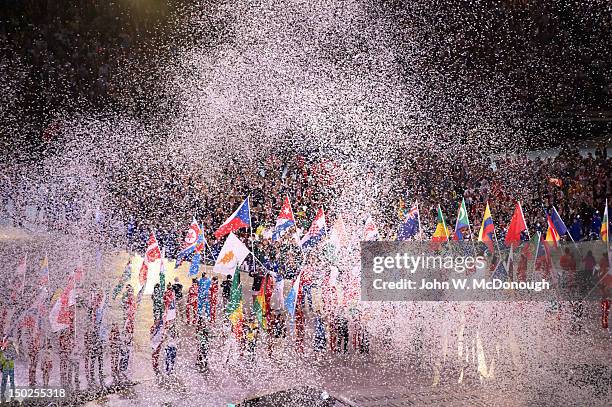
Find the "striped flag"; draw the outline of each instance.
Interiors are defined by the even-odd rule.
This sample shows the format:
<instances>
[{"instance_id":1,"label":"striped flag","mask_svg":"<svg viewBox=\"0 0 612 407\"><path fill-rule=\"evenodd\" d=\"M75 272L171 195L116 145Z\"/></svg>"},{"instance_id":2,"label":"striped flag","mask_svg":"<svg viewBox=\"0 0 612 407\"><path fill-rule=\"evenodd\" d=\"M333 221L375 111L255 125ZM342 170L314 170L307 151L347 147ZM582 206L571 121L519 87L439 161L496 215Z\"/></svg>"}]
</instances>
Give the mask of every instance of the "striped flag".
<instances>
[{"instance_id":1,"label":"striped flag","mask_svg":"<svg viewBox=\"0 0 612 407\"><path fill-rule=\"evenodd\" d=\"M486 244L490 254L494 252L493 245L494 225L491 214L490 209L488 202L487 202L484 215L482 224L479 232L478 241Z\"/></svg>"},{"instance_id":2,"label":"striped flag","mask_svg":"<svg viewBox=\"0 0 612 407\"><path fill-rule=\"evenodd\" d=\"M296 279L293 284L291 289L288 294L285 301L285 307L293 320L295 313L296 305L299 292L300 283L300 279L301 273Z\"/></svg>"},{"instance_id":3,"label":"striped flag","mask_svg":"<svg viewBox=\"0 0 612 407\"><path fill-rule=\"evenodd\" d=\"M551 217L548 213L546 213L548 228L545 239L545 241L551 243L552 247L558 247L558 243L560 239L559 233L558 233Z\"/></svg>"},{"instance_id":4,"label":"striped flag","mask_svg":"<svg viewBox=\"0 0 612 407\"><path fill-rule=\"evenodd\" d=\"M438 205L437 212L437 225L432 237L432 248L439 248L439 243L442 242L449 241L450 233L446 224L440 205Z\"/></svg>"},{"instance_id":5,"label":"striped flag","mask_svg":"<svg viewBox=\"0 0 612 407\"><path fill-rule=\"evenodd\" d=\"M256 316L262 329L267 329L267 321L266 316L268 312L268 306L265 295L267 283L269 279L265 277L263 282L261 285L260 290L258 294L255 299L253 306L254 313Z\"/></svg>"},{"instance_id":6,"label":"striped flag","mask_svg":"<svg viewBox=\"0 0 612 407\"><path fill-rule=\"evenodd\" d=\"M470 227L468 214L464 198L462 201L459 207L459 210L455 227L455 232L453 238L453 240L459 241L464 240L464 235L469 228Z\"/></svg>"},{"instance_id":7,"label":"striped flag","mask_svg":"<svg viewBox=\"0 0 612 407\"><path fill-rule=\"evenodd\" d=\"M240 281L240 271L238 267L234 273L233 281L230 293L230 298L226 307L226 314L232 325L232 330L238 340L242 335L242 327L244 318L243 313L242 285Z\"/></svg>"}]
</instances>

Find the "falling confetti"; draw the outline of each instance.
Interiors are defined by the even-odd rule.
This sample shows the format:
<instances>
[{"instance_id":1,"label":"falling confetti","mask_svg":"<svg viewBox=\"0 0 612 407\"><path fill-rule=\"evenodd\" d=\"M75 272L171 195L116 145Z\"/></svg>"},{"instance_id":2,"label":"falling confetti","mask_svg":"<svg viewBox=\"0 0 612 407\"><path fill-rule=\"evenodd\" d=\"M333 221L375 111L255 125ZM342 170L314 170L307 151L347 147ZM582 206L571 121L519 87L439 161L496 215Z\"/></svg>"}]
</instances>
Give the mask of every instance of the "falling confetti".
<instances>
[{"instance_id":1,"label":"falling confetti","mask_svg":"<svg viewBox=\"0 0 612 407\"><path fill-rule=\"evenodd\" d=\"M609 148L612 47L610 43L610 5L602 0L556 4L523 1L475 2L283 0L174 2L123 2L72 6L48 5L47 19L28 5L11 5L1 17L0 152L1 352L6 374L13 359L17 388L60 388L67 404L138 405L402 405L610 405L609 246L605 242L611 186ZM443 246L459 234L477 250L494 252L486 261L491 275L502 269L513 278L538 272L585 271L598 282L581 301L368 301L364 299L360 241L431 240L435 232ZM520 249L505 243L517 202L527 228L517 232L525 242ZM563 237L559 247L573 250L564 258L539 249L552 227ZM478 236L485 206L491 210L490 247Z\"/></svg>"}]
</instances>

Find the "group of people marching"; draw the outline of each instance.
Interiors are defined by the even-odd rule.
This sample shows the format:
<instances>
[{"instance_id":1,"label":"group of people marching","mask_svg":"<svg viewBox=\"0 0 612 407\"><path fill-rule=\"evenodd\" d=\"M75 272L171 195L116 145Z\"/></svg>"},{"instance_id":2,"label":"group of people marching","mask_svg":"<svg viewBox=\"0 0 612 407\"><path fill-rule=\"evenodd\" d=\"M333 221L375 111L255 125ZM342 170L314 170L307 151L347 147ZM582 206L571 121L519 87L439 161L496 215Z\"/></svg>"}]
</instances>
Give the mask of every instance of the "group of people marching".
<instances>
[{"instance_id":1,"label":"group of people marching","mask_svg":"<svg viewBox=\"0 0 612 407\"><path fill-rule=\"evenodd\" d=\"M174 284L168 283L163 292L159 283L155 285L151 299L153 306L153 324L151 328L152 368L159 382L172 377L179 354L178 343L197 343L197 354L194 364L199 371L205 372L209 365L209 354L213 336L221 336L225 345L229 337L234 337L239 355L255 364L259 348L271 358L276 357L280 348L285 349L293 342L293 350L299 354L305 353L308 322L312 324L312 348L315 353L331 350L346 353L351 349L358 353L369 354L369 336L364 316L357 308L330 307L325 304L322 310L313 305L312 282L307 275L297 291L294 307L287 307L272 296L279 293L271 288L276 278L262 270L249 270L245 262L242 273L238 267L234 275L226 275L220 283L217 276L210 277L205 271L199 278L193 278L185 296L182 284L176 278ZM253 279L251 289L252 303L243 303L240 285L239 304L231 293L237 288L234 279L247 272ZM231 309L238 309L239 318L234 318Z\"/></svg>"}]
</instances>

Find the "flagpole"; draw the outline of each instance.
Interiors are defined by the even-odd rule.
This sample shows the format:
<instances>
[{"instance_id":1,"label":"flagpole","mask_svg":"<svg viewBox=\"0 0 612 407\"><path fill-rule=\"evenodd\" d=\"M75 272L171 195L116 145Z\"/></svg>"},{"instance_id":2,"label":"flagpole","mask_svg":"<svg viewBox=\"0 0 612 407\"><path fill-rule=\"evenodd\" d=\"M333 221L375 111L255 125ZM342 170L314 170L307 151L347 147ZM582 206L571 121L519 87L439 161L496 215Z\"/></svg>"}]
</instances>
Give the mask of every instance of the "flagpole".
<instances>
[{"instance_id":1,"label":"flagpole","mask_svg":"<svg viewBox=\"0 0 612 407\"><path fill-rule=\"evenodd\" d=\"M253 262L253 272L255 275L256 271L256 264L257 260L254 251L254 235L252 225L252 219L251 212L250 207L251 209L250 200L250 195L247 196L247 201L249 213L249 227L251 234L251 253L253 257L254 261Z\"/></svg>"},{"instance_id":2,"label":"flagpole","mask_svg":"<svg viewBox=\"0 0 612 407\"><path fill-rule=\"evenodd\" d=\"M537 231L536 232L538 239L536 245L536 249L534 257L533 265L532 269L534 277L535 275L535 269L536 267L539 250L539 248L541 240L541 232Z\"/></svg>"},{"instance_id":3,"label":"flagpole","mask_svg":"<svg viewBox=\"0 0 612 407\"><path fill-rule=\"evenodd\" d=\"M321 207L321 211L323 216L324 222L324 227L325 237L328 237L327 228L327 223L326 218L323 207Z\"/></svg>"},{"instance_id":4,"label":"flagpole","mask_svg":"<svg viewBox=\"0 0 612 407\"><path fill-rule=\"evenodd\" d=\"M526 229L525 229L529 240L530 238L531 240L528 227L526 223L526 219L525 219L521 204L520 205L520 200L517 200L517 201L522 218L525 224Z\"/></svg>"},{"instance_id":5,"label":"flagpole","mask_svg":"<svg viewBox=\"0 0 612 407\"><path fill-rule=\"evenodd\" d=\"M204 232L203 223L200 227L199 223L198 226L199 227L203 237L203 242L205 250L204 251L204 268L205 272L207 267L206 262L207 258L206 256L206 252L207 248L211 256L211 259L215 262L216 262L216 258L213 253L212 250L208 244L207 241L206 237L204 236ZM197 237L196 239L196 246L197 244ZM195 222L195 218L194 216L194 220Z\"/></svg>"},{"instance_id":6,"label":"flagpole","mask_svg":"<svg viewBox=\"0 0 612 407\"><path fill-rule=\"evenodd\" d=\"M474 237L472 233L471 226L469 219L469 216L466 205L465 207L466 213L466 217L468 221L468 231L469 231L472 242L474 242ZM463 207L463 203L462 201L462 205Z\"/></svg>"},{"instance_id":7,"label":"flagpole","mask_svg":"<svg viewBox=\"0 0 612 407\"><path fill-rule=\"evenodd\" d=\"M49 292L51 287L50 280L50 274L49 259L47 249L45 251L45 257L47 261L47 284L48 290Z\"/></svg>"},{"instance_id":8,"label":"flagpole","mask_svg":"<svg viewBox=\"0 0 612 407\"><path fill-rule=\"evenodd\" d=\"M423 237L422 230L420 213L418 199L416 200L417 214L418 218L419 234L419 241L423 242Z\"/></svg>"},{"instance_id":9,"label":"flagpole","mask_svg":"<svg viewBox=\"0 0 612 407\"><path fill-rule=\"evenodd\" d=\"M564 225L565 226L567 235L569 235L570 238L574 245L576 249L580 252L580 250L579 250L576 242L572 236L570 232L557 211L555 206L553 206L553 210L555 213L557 217ZM554 225L554 222L553 223Z\"/></svg>"},{"instance_id":10,"label":"flagpole","mask_svg":"<svg viewBox=\"0 0 612 407\"><path fill-rule=\"evenodd\" d=\"M469 215L467 210L467 206L465 205L465 201L463 197L462 199L462 205L461 203L462 208L465 208L465 212L468 223L468 230L470 235L474 253L476 253L475 243L473 234L472 233L471 227L469 219Z\"/></svg>"},{"instance_id":11,"label":"flagpole","mask_svg":"<svg viewBox=\"0 0 612 407\"><path fill-rule=\"evenodd\" d=\"M454 232L453 230L453 235L456 237L457 228L459 223L459 220L461 212L462 206L462 202L460 202L459 212L457 217Z\"/></svg>"},{"instance_id":12,"label":"flagpole","mask_svg":"<svg viewBox=\"0 0 612 407\"><path fill-rule=\"evenodd\" d=\"M441 216L445 234L446 240L447 245L450 245L450 234L446 225L445 221L444 216L441 210L440 204L438 204L438 209Z\"/></svg>"},{"instance_id":13,"label":"flagpole","mask_svg":"<svg viewBox=\"0 0 612 407\"><path fill-rule=\"evenodd\" d=\"M492 215L490 212L490 206L489 208L489 212L491 216L491 220L493 224L493 230L494 236L496 243L497 250L500 254L501 253L500 246L499 248L499 243L496 232L496 229L493 222ZM487 202L487 206L489 206L488 200Z\"/></svg>"}]
</instances>

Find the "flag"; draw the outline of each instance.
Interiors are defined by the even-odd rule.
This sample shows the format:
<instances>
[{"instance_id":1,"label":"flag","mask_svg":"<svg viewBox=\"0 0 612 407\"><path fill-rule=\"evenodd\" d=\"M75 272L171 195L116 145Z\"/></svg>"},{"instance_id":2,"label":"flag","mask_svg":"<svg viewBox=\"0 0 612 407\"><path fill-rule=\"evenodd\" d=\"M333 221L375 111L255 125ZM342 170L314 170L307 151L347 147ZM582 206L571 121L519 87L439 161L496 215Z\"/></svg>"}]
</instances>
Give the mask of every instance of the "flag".
<instances>
[{"instance_id":1,"label":"flag","mask_svg":"<svg viewBox=\"0 0 612 407\"><path fill-rule=\"evenodd\" d=\"M200 227L196 221L195 217L194 217L186 234L180 251L177 255L175 268L177 268L182 264L183 260L194 252L199 242L201 231Z\"/></svg>"},{"instance_id":2,"label":"flag","mask_svg":"<svg viewBox=\"0 0 612 407\"><path fill-rule=\"evenodd\" d=\"M454 236L453 240L459 241L464 240L464 234L467 228L469 230L469 220L465 202L463 198L460 205L456 223Z\"/></svg>"},{"instance_id":3,"label":"flag","mask_svg":"<svg viewBox=\"0 0 612 407\"><path fill-rule=\"evenodd\" d=\"M240 281L240 272L238 267L234 273L232 285L230 292L230 298L226 307L226 314L232 325L232 329L236 337L239 339L242 335L243 313L242 285Z\"/></svg>"},{"instance_id":4,"label":"flag","mask_svg":"<svg viewBox=\"0 0 612 407\"><path fill-rule=\"evenodd\" d=\"M160 319L155 322L151 329L151 348L154 350L158 349L163 341L164 333L164 321Z\"/></svg>"},{"instance_id":5,"label":"flag","mask_svg":"<svg viewBox=\"0 0 612 407\"><path fill-rule=\"evenodd\" d=\"M397 240L407 240L419 234L420 236L420 224L418 204L416 200L414 204L407 213L402 223L398 232Z\"/></svg>"},{"instance_id":6,"label":"flag","mask_svg":"<svg viewBox=\"0 0 612 407\"><path fill-rule=\"evenodd\" d=\"M556 248L560 239L559 233L558 233L550 215L546 213L548 228L545 239L545 241L551 243L552 246Z\"/></svg>"},{"instance_id":7,"label":"flag","mask_svg":"<svg viewBox=\"0 0 612 407\"><path fill-rule=\"evenodd\" d=\"M544 259L541 259L548 254L546 247L542 241L542 233L538 231L534 237L532 238L530 243L534 241L535 247L534 251L535 255L535 260L534 264L536 269L540 265Z\"/></svg>"},{"instance_id":8,"label":"flag","mask_svg":"<svg viewBox=\"0 0 612 407\"><path fill-rule=\"evenodd\" d=\"M491 279L498 279L503 281L507 281L508 280L509 272L508 268L510 261L511 253L509 253L509 255L507 263L504 263L503 259L501 257L500 259L493 274L492 273ZM512 247L511 245L511 249L512 251Z\"/></svg>"},{"instance_id":9,"label":"flag","mask_svg":"<svg viewBox=\"0 0 612 407\"><path fill-rule=\"evenodd\" d=\"M560 236L562 236L568 233L568 229L558 213L555 207L553 205L551 219L555 228L559 235Z\"/></svg>"},{"instance_id":10,"label":"flag","mask_svg":"<svg viewBox=\"0 0 612 407\"><path fill-rule=\"evenodd\" d=\"M70 275L64 289L57 292L56 298L49 315L49 321L52 332L58 332L71 326L74 318L74 311L71 307L76 304L76 284L80 281L82 274L82 270L79 268Z\"/></svg>"},{"instance_id":11,"label":"flag","mask_svg":"<svg viewBox=\"0 0 612 407\"><path fill-rule=\"evenodd\" d=\"M11 292L11 301L15 301L18 297L22 295L25 284L25 278L27 270L27 252L22 258L16 269L13 280L14 280L13 286Z\"/></svg>"},{"instance_id":12,"label":"flag","mask_svg":"<svg viewBox=\"0 0 612 407\"><path fill-rule=\"evenodd\" d=\"M322 208L320 208L317 213L309 229L305 235L301 238L300 245L303 250L307 250L313 247L321 240L323 236L327 234L326 223L324 212Z\"/></svg>"},{"instance_id":13,"label":"flag","mask_svg":"<svg viewBox=\"0 0 612 407\"><path fill-rule=\"evenodd\" d=\"M373 220L373 219L371 215L369 215L365 222L364 229L364 233L363 240L366 241L373 241L378 240L379 236L379 232L377 227Z\"/></svg>"},{"instance_id":14,"label":"flag","mask_svg":"<svg viewBox=\"0 0 612 407\"><path fill-rule=\"evenodd\" d=\"M47 285L49 281L49 277L48 258L46 254L41 263L41 268L39 280L39 284L42 285Z\"/></svg>"},{"instance_id":15,"label":"flag","mask_svg":"<svg viewBox=\"0 0 612 407\"><path fill-rule=\"evenodd\" d=\"M450 233L446 225L445 221L440 205L438 205L437 216L437 224L436 228L432 237L432 242L439 242L448 241Z\"/></svg>"},{"instance_id":16,"label":"flag","mask_svg":"<svg viewBox=\"0 0 612 407\"><path fill-rule=\"evenodd\" d=\"M149 265L157 260L161 258L161 253L156 239L154 233L151 234L147 243L147 247L141 267L139 274L139 282L141 286L137 299L138 305L142 299L148 276Z\"/></svg>"},{"instance_id":17,"label":"flag","mask_svg":"<svg viewBox=\"0 0 612 407\"><path fill-rule=\"evenodd\" d=\"M527 230L527 226L525 221L520 203L517 201L514 212L509 225L508 230L505 237L505 244L508 246L515 246L521 243L521 233Z\"/></svg>"},{"instance_id":18,"label":"flag","mask_svg":"<svg viewBox=\"0 0 612 407\"><path fill-rule=\"evenodd\" d=\"M114 287L112 296L113 300L115 300L117 296L121 291L125 285L131 278L132 269L131 266L131 258L129 258L127 263L125 267L122 275L118 284Z\"/></svg>"},{"instance_id":19,"label":"flag","mask_svg":"<svg viewBox=\"0 0 612 407\"><path fill-rule=\"evenodd\" d=\"M247 197L235 212L215 231L214 236L218 239L230 233L230 232L234 232L242 228L246 228L251 226L250 209L249 201L249 197Z\"/></svg>"},{"instance_id":20,"label":"flag","mask_svg":"<svg viewBox=\"0 0 612 407\"><path fill-rule=\"evenodd\" d=\"M285 307L291 318L293 320L295 313L297 299L299 292L300 282L300 278L301 274L298 275L293 284L291 289L288 294L285 301Z\"/></svg>"},{"instance_id":21,"label":"flag","mask_svg":"<svg viewBox=\"0 0 612 407\"><path fill-rule=\"evenodd\" d=\"M330 229L329 241L335 253L343 247L347 246L348 242L348 238L345 224L341 215L339 215L334 223Z\"/></svg>"},{"instance_id":22,"label":"flag","mask_svg":"<svg viewBox=\"0 0 612 407\"><path fill-rule=\"evenodd\" d=\"M277 219L276 224L272 236L272 241L278 241L282 236L290 227L295 226L295 221L294 216L290 202L289 197L290 196L286 196L282 206L281 210Z\"/></svg>"},{"instance_id":23,"label":"flag","mask_svg":"<svg viewBox=\"0 0 612 407\"><path fill-rule=\"evenodd\" d=\"M488 202L487 202L484 215L482 224L479 233L478 241L486 244L489 251L491 254L494 251L493 244L494 224L492 218Z\"/></svg>"},{"instance_id":24,"label":"flag","mask_svg":"<svg viewBox=\"0 0 612 407\"><path fill-rule=\"evenodd\" d=\"M608 226L609 222L608 217L608 204L606 199L606 208L605 206L601 227L600 232L601 240L605 242L608 242L609 237L608 232Z\"/></svg>"},{"instance_id":25,"label":"flag","mask_svg":"<svg viewBox=\"0 0 612 407\"><path fill-rule=\"evenodd\" d=\"M225 275L230 275L234 274L234 270L241 265L244 260L250 252L246 246L237 236L230 232L220 252L217 257L213 270L213 272Z\"/></svg>"},{"instance_id":26,"label":"flag","mask_svg":"<svg viewBox=\"0 0 612 407\"><path fill-rule=\"evenodd\" d=\"M260 290L254 301L253 308L254 312L261 327L265 330L267 327L267 320L266 316L268 312L268 306L266 300L266 287L268 279L267 277L264 277L264 281L261 285Z\"/></svg>"},{"instance_id":27,"label":"flag","mask_svg":"<svg viewBox=\"0 0 612 407\"><path fill-rule=\"evenodd\" d=\"M537 234L537 247L535 252L535 256L534 269L540 270L549 268L552 263L552 259L551 258L549 249L547 245L545 245L542 239L542 233L538 231Z\"/></svg>"}]
</instances>

